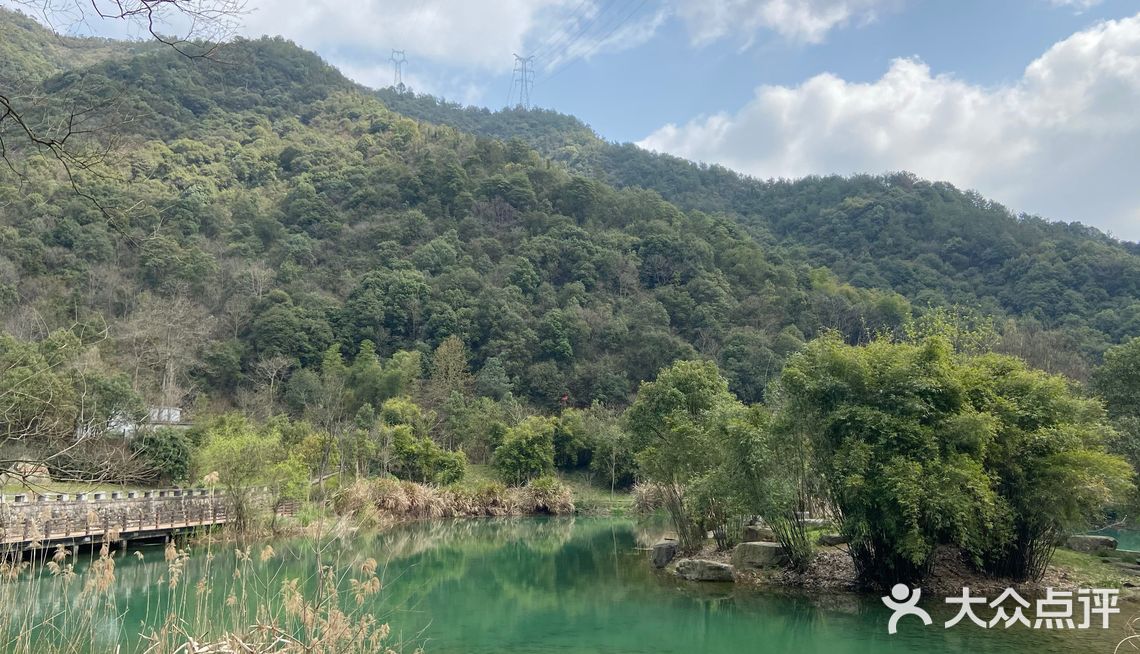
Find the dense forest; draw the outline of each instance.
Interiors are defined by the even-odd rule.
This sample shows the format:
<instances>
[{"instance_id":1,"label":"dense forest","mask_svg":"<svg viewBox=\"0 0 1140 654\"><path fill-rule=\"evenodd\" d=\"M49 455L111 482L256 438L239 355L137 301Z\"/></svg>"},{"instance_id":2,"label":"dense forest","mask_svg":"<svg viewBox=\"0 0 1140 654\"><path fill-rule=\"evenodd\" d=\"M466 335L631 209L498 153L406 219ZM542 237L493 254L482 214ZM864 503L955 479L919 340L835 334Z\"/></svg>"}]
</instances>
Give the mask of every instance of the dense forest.
<instances>
[{"instance_id":1,"label":"dense forest","mask_svg":"<svg viewBox=\"0 0 1140 654\"><path fill-rule=\"evenodd\" d=\"M323 426L368 423L379 413L484 461L497 442L471 432L520 424L524 414L619 409L630 404L640 384L679 359L714 361L736 399L758 403L787 360L809 341L830 334L851 345L912 333L925 319L961 336L953 345L1021 356L1033 366L1085 381L1108 347L1140 333L1140 251L1089 228L1014 215L979 196L905 174L766 182L601 140L578 120L545 110L472 110L414 94L363 89L315 56L282 39L239 40L210 59L189 59L168 48L58 37L18 14L1 12L4 78L55 100L32 107L44 123L69 106L104 107L109 119L95 138L115 141L106 163L70 173L51 158L26 156L0 174L0 375L10 387L37 379L36 398L51 398L50 411L7 393L1 410L7 434L103 428L121 413L138 414L147 405L181 406L204 417L236 409L261 419L283 414ZM570 426L532 424L522 431L573 430ZM421 406L401 407L399 398L411 395Z\"/></svg>"},{"instance_id":2,"label":"dense forest","mask_svg":"<svg viewBox=\"0 0 1140 654\"><path fill-rule=\"evenodd\" d=\"M608 143L575 118L547 110L508 109L494 112L479 107L465 107L429 96L384 89L377 92L389 107L407 116L456 127L475 134L506 140L517 138L571 170L616 186L652 189L680 208L723 214L744 225L756 241L780 248L788 257L827 267L855 287L889 289L906 296L916 307L959 305L977 307L992 316L1018 317L1034 339L1079 352L1088 361L1097 361L1105 348L1140 331L1140 245L1117 241L1086 225L1049 222L1036 216L1016 215L1001 205L946 183L921 180L910 174L810 177L797 180L755 180L719 166L697 164L668 155L650 153L631 144ZM1040 361L1042 365L1083 377L1086 371L1074 362Z\"/></svg>"},{"instance_id":3,"label":"dense forest","mask_svg":"<svg viewBox=\"0 0 1140 654\"><path fill-rule=\"evenodd\" d=\"M539 407L625 403L637 384L673 360L703 354L721 362L741 396L755 401L786 355L823 330L835 328L854 341L876 330L899 330L911 311L905 300L889 290L859 289L841 282L828 270L761 244L728 216L680 210L650 190L616 188L566 171L522 144L470 136L453 128L419 123L393 112L312 55L280 39L232 45L223 63L190 61L166 50L114 59L43 82L72 99L116 90L118 113L143 117L129 123L117 167L124 175L88 176L82 185L100 204L77 195L57 167L43 161L4 184L0 295L6 332L32 341L74 323L95 334L94 323L110 325L98 354L110 369L130 372L133 385L153 402L179 404L198 400L234 404L268 377L285 399L334 343L351 359L368 340L382 359L404 350L429 354L449 336L456 335L470 351L472 370L501 365L516 394ZM104 216L99 206L132 210ZM273 360L275 373L258 373Z\"/></svg>"}]
</instances>

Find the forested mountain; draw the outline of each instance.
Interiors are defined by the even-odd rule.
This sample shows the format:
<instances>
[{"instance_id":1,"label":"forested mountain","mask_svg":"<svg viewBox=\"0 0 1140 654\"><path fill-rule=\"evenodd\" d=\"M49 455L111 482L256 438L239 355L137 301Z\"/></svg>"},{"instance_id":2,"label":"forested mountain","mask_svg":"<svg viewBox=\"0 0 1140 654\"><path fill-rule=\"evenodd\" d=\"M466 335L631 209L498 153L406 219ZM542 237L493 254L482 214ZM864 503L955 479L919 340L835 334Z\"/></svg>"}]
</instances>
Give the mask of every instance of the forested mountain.
<instances>
[{"instance_id":1,"label":"forested mountain","mask_svg":"<svg viewBox=\"0 0 1140 654\"><path fill-rule=\"evenodd\" d=\"M26 341L75 323L81 335L107 334L94 348L100 367L129 374L134 386L155 402L182 403L193 397L239 404L268 384L276 402L303 404L307 370L320 368L330 345L351 359L368 340L382 358L403 350L429 353L451 334L468 346L476 373L488 365L504 371L516 394L542 407L625 402L637 384L674 359L702 353L720 361L743 397L756 399L785 356L821 330L836 327L852 340L877 329L898 330L910 312L906 302L894 293L844 286L825 270L762 246L731 219L676 208L651 191L616 188L566 172L523 145L470 136L452 128L423 125L396 114L312 55L280 39L263 39L227 47L222 62L188 60L166 49L111 60L49 78L43 85L78 102L88 93L116 91L118 111L131 115L114 169L101 176L80 173L80 186L109 211L76 194L54 161L34 162L22 179L7 171L0 186L0 293L4 331Z\"/></svg>"},{"instance_id":2,"label":"forested mountain","mask_svg":"<svg viewBox=\"0 0 1140 654\"><path fill-rule=\"evenodd\" d=\"M601 141L574 119L542 111L493 114L443 105L422 97L374 93L353 84L314 55L280 39L235 42L216 60L190 60L166 48L115 48L68 70L50 47L19 46L20 52L43 53L11 65L42 76L38 88L81 105L114 96L119 148L104 169L76 173L83 198L54 161L31 158L25 171L0 170L0 325L0 365L52 355L48 333L67 328L83 343L83 365L129 383L152 403L281 408L300 413L316 387L313 376L334 357L376 353L395 374L418 352L425 372L435 349L453 334L468 348L472 372L491 396L509 391L539 407L626 403L638 384L675 359L700 355L716 360L741 400L756 401L789 354L829 328L851 342L903 328L915 307L960 303L1014 322L999 322L1003 348L1080 378L1107 344L1140 332L1140 256L1091 230L1016 218L978 197L904 175L766 183ZM56 37L11 13L0 13L2 34L18 28L24 41ZM381 384L376 401L395 393Z\"/></svg>"},{"instance_id":3,"label":"forested mountain","mask_svg":"<svg viewBox=\"0 0 1140 654\"><path fill-rule=\"evenodd\" d=\"M730 214L761 242L782 245L791 257L826 266L857 287L894 289L919 306L957 304L976 306L989 313L1030 318L1037 326L1059 331L1094 359L1105 346L1140 332L1140 244L1118 241L1084 225L1049 222L1035 216L1017 215L973 192L963 192L946 183L924 181L908 174L813 177L797 180L755 180L718 166L699 165L673 156L650 153L630 144L606 143L578 119L546 110L510 109L496 112L449 103L427 96L386 89L377 92L389 107L405 115L500 139L518 138L570 169L620 187L635 186L654 190L681 208Z\"/></svg>"}]
</instances>

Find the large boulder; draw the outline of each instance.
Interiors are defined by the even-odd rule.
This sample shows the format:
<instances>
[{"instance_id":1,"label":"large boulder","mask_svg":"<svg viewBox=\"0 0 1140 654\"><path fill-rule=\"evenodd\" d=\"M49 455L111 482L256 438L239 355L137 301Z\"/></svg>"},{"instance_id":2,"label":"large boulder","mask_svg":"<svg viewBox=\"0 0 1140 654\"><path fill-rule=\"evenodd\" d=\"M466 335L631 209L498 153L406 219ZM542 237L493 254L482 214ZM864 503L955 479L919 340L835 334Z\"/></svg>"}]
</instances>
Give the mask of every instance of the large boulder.
<instances>
[{"instance_id":1,"label":"large boulder","mask_svg":"<svg viewBox=\"0 0 1140 654\"><path fill-rule=\"evenodd\" d=\"M839 534L831 533L824 533L819 536L816 543L821 546L827 546L832 547L848 543L847 538Z\"/></svg>"},{"instance_id":2,"label":"large boulder","mask_svg":"<svg viewBox=\"0 0 1140 654\"><path fill-rule=\"evenodd\" d=\"M1115 550L1118 544L1116 539L1108 536L1092 535L1075 535L1069 537L1066 542L1066 546L1070 549L1080 552L1095 552L1105 550Z\"/></svg>"},{"instance_id":3,"label":"large boulder","mask_svg":"<svg viewBox=\"0 0 1140 654\"><path fill-rule=\"evenodd\" d=\"M676 565L676 574L684 579L694 581L725 582L733 582L733 566L719 562L700 559L681 559Z\"/></svg>"},{"instance_id":4,"label":"large boulder","mask_svg":"<svg viewBox=\"0 0 1140 654\"><path fill-rule=\"evenodd\" d=\"M745 569L754 569L786 566L787 558L780 544L768 542L745 542L737 545L733 552L732 563L736 568Z\"/></svg>"},{"instance_id":5,"label":"large boulder","mask_svg":"<svg viewBox=\"0 0 1140 654\"><path fill-rule=\"evenodd\" d=\"M651 552L651 561L656 568L663 568L675 558L678 548L677 542L673 540L663 540L653 545Z\"/></svg>"},{"instance_id":6,"label":"large boulder","mask_svg":"<svg viewBox=\"0 0 1140 654\"><path fill-rule=\"evenodd\" d=\"M776 542L778 539L774 531L767 527L759 525L747 525L743 527L742 538L742 542Z\"/></svg>"}]
</instances>

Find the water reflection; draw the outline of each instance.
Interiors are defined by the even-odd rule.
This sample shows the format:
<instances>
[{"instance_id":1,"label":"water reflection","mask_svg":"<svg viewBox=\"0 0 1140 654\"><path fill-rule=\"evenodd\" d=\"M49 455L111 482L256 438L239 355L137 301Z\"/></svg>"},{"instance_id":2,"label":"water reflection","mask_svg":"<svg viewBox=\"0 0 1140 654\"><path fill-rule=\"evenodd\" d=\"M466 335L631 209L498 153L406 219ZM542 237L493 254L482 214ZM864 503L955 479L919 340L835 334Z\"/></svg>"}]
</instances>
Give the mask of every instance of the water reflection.
<instances>
[{"instance_id":1,"label":"water reflection","mask_svg":"<svg viewBox=\"0 0 1140 654\"><path fill-rule=\"evenodd\" d=\"M299 578L312 587L321 564L349 573L370 557L382 564L383 591L369 600L368 609L388 622L404 640L424 645L429 654L545 652L653 653L825 652L832 654L863 652L1023 652L1112 651L1121 634L1096 631L1057 634L1023 629L983 630L961 625L947 631L940 626L950 615L939 607L934 609L935 625L927 628L904 623L900 635L886 635L887 611L875 598L843 593L760 592L728 584L693 584L650 569L642 548L660 538L663 526L604 518L502 519L423 522L376 535L356 536L314 546L313 541L299 540L276 544L264 584L278 588L282 579ZM171 608L167 593L155 592L170 580L161 551L151 550L142 561L129 556L118 562L116 611L101 618L91 651L107 651L118 642L135 652L139 630L158 624ZM231 579L237 564L230 547L218 549L211 561L200 548L187 560L183 580L192 586L201 578ZM220 583L188 596L177 608L203 617L206 624L226 610L226 584ZM29 585L36 612L47 616L69 600L51 584ZM1121 629L1133 608L1126 607L1116 623Z\"/></svg>"}]
</instances>

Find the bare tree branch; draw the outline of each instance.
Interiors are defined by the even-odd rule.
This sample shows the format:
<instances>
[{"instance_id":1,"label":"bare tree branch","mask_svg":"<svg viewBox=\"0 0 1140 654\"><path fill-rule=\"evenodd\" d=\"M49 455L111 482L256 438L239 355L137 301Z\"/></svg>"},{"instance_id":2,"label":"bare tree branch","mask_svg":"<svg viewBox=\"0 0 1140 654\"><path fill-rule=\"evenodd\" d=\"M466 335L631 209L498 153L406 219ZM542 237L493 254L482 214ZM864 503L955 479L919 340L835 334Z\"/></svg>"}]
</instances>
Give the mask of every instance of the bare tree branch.
<instances>
[{"instance_id":1,"label":"bare tree branch","mask_svg":"<svg viewBox=\"0 0 1140 654\"><path fill-rule=\"evenodd\" d=\"M7 170L23 180L24 174L15 164L15 153L38 155L55 161L60 165L74 193L93 205L133 248L138 246L138 240L127 231L129 208L125 211L110 206L94 193L84 188L83 183L88 178L109 178L114 167L109 159L118 144L115 134L132 119L120 112L115 99L89 100L101 95L81 86L75 93L42 93L39 83L7 79L0 75L0 161ZM244 0L0 0L0 4L22 8L33 14L57 34L84 32L99 33L96 23L110 23L135 31L192 59L211 58L236 32L239 17L244 11ZM77 104L76 97L84 100L86 104Z\"/></svg>"}]
</instances>

